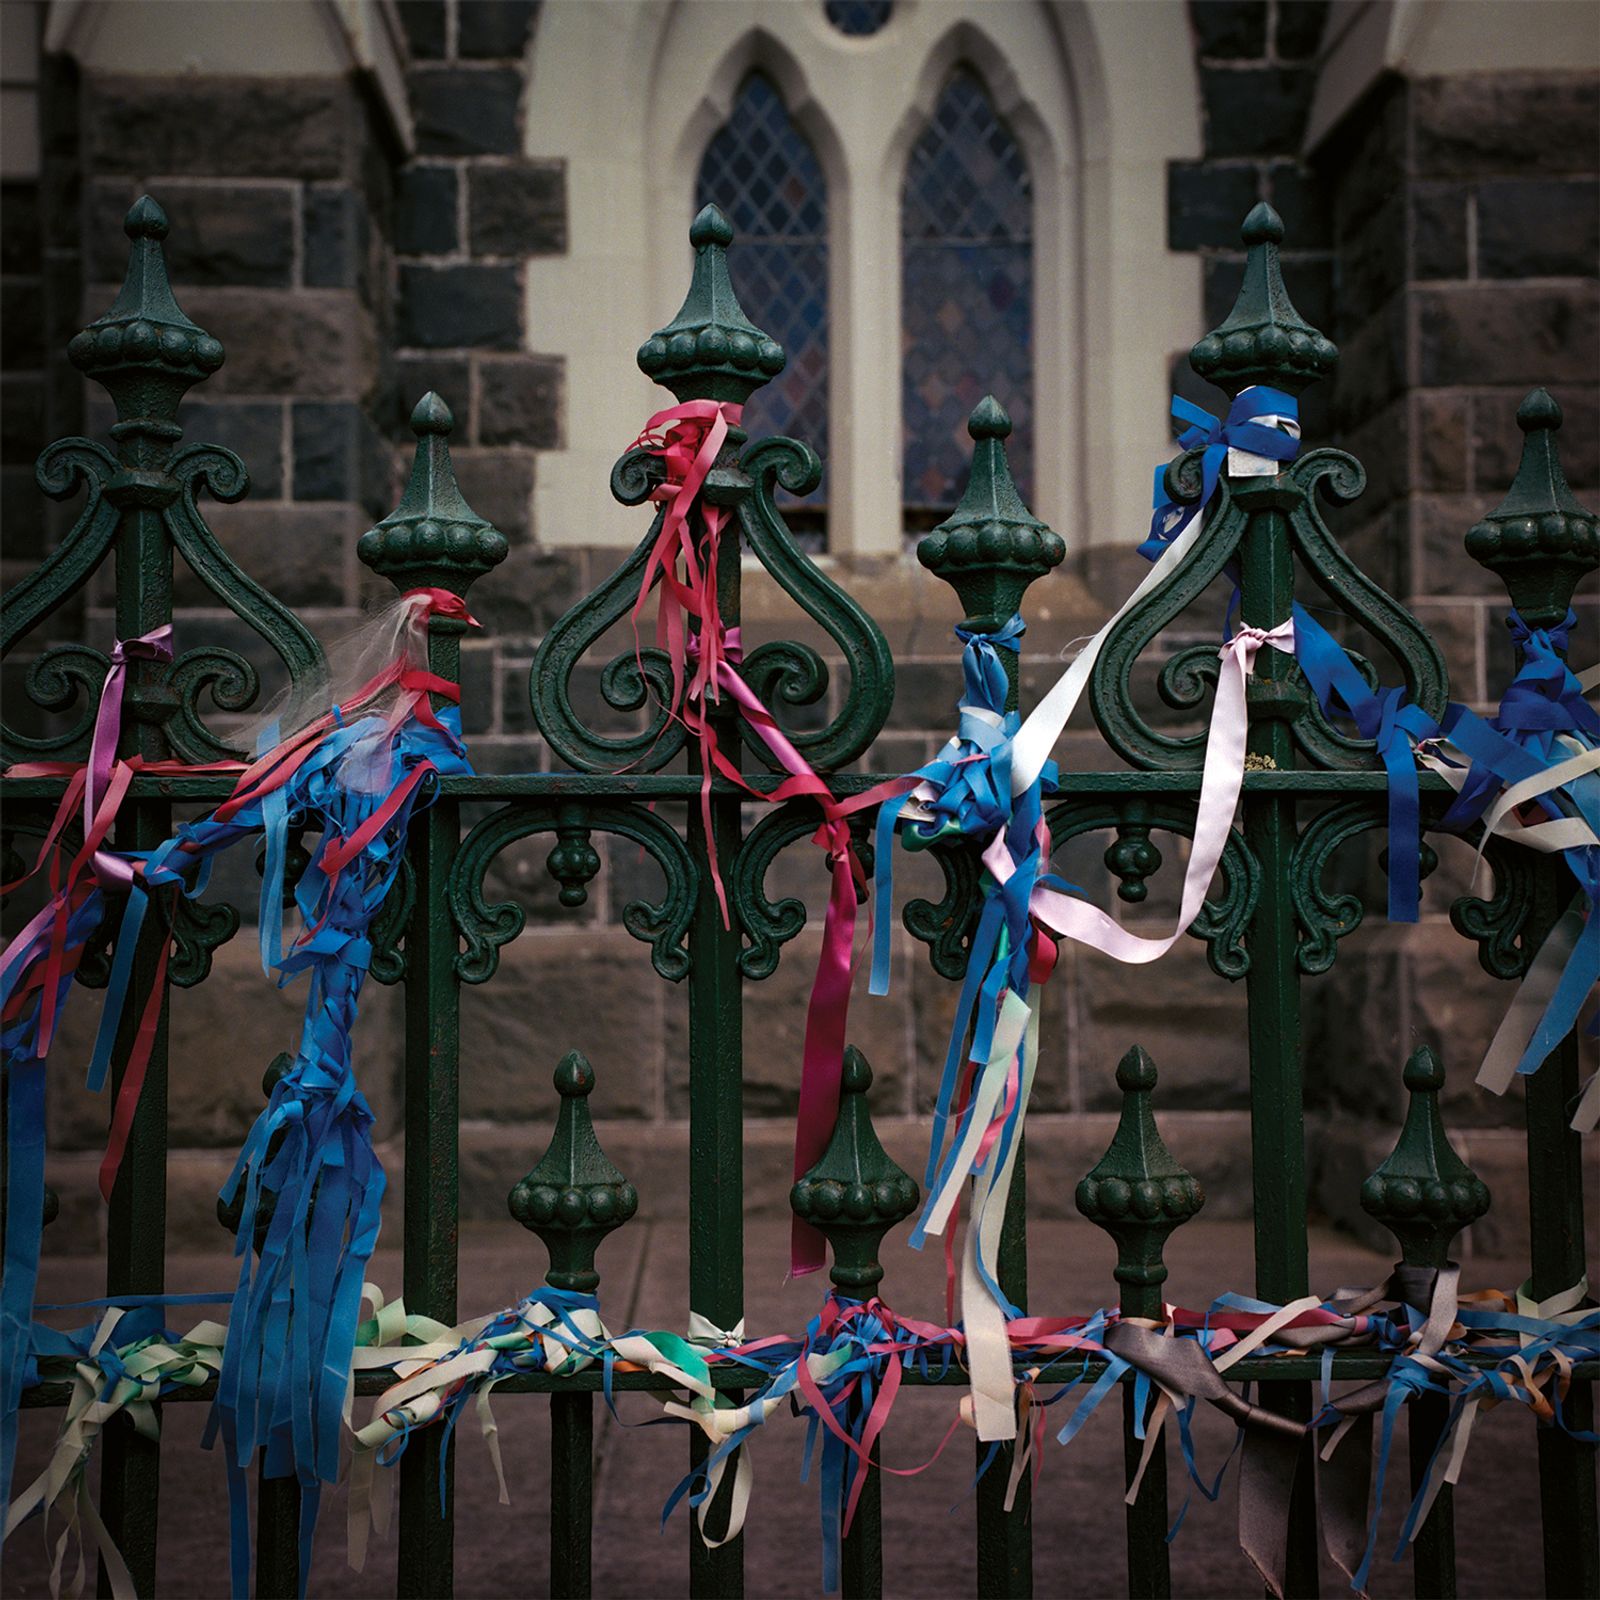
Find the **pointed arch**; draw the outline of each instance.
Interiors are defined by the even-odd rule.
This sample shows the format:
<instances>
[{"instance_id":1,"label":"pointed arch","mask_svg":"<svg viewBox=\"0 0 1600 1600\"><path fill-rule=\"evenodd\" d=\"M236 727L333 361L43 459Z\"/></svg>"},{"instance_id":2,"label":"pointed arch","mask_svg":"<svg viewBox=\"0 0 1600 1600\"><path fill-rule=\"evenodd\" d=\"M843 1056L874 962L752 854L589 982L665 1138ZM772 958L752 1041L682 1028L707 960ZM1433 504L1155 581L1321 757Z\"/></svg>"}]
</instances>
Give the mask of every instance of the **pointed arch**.
<instances>
[{"instance_id":1,"label":"pointed arch","mask_svg":"<svg viewBox=\"0 0 1600 1600\"><path fill-rule=\"evenodd\" d=\"M788 358L784 370L750 397L745 423L754 434L781 433L805 439L827 457L828 411L829 283L828 190L826 176L814 147L789 112L780 88L770 76L757 67L746 73L725 121L705 144L696 177L693 210L715 203L729 217L740 243L728 260L734 287L748 316L782 345Z\"/></svg>"},{"instance_id":2,"label":"pointed arch","mask_svg":"<svg viewBox=\"0 0 1600 1600\"><path fill-rule=\"evenodd\" d=\"M903 352L901 373L903 478L908 529L917 531L955 504L969 467L971 451L965 425L972 408L988 391L997 394L1017 424L1010 451L1012 468L1024 496L1031 494L1033 447L1034 197L1028 157L975 68L963 60L949 72L927 124L907 155L900 202Z\"/></svg>"}]
</instances>

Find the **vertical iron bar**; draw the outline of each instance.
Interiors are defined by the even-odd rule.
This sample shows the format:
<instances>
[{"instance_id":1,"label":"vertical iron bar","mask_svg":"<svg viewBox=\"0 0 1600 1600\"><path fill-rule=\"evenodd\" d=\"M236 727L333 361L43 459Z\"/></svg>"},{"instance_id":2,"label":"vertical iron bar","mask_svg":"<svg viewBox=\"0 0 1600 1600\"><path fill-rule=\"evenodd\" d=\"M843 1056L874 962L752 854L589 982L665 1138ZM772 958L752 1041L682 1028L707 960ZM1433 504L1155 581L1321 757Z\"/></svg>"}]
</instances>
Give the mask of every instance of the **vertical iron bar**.
<instances>
[{"instance_id":1,"label":"vertical iron bar","mask_svg":"<svg viewBox=\"0 0 1600 1600\"><path fill-rule=\"evenodd\" d=\"M1578 1038L1574 1030L1525 1083L1531 1243L1530 1293L1539 1302L1575 1285L1585 1274L1582 1138L1568 1124L1579 1089ZM1594 1449L1554 1425L1537 1429L1545 1590L1549 1595L1600 1596L1600 1510L1597 1506ZM1529 948L1538 948L1563 912L1572 892L1572 880L1562 860L1539 858L1536 902L1525 935ZM1594 1410L1593 1382L1573 1382L1563 1406L1564 1419L1572 1430L1592 1431Z\"/></svg>"},{"instance_id":2,"label":"vertical iron bar","mask_svg":"<svg viewBox=\"0 0 1600 1600\"><path fill-rule=\"evenodd\" d=\"M404 1127L404 1295L407 1307L451 1326L457 1319L459 990L455 968L457 934L446 909L446 883L459 838L459 806L453 799L438 797L412 822L409 851L417 889L406 939ZM421 1431L401 1460L398 1592L405 1600L447 1599L453 1592L453 1438L446 1444L439 1428ZM459 682L461 623L437 617L430 619L429 667L437 675Z\"/></svg>"},{"instance_id":3,"label":"vertical iron bar","mask_svg":"<svg viewBox=\"0 0 1600 1600\"><path fill-rule=\"evenodd\" d=\"M550 1564L552 1600L587 1600L592 1590L591 1563L591 1537L593 1506L593 1407L590 1393L555 1393L550 1398L552 1475L551 1480Z\"/></svg>"},{"instance_id":4,"label":"vertical iron bar","mask_svg":"<svg viewBox=\"0 0 1600 1600\"><path fill-rule=\"evenodd\" d=\"M690 1188L689 1267L691 1309L723 1328L732 1328L743 1315L743 1227L742 992L738 966L739 932L725 927L709 871L701 873L695 912L688 935L691 960L689 1003L690 1088L689 1093ZM744 1591L742 1535L711 1550L690 1521L690 1590L697 1599L736 1600ZM730 882L741 833L741 803L736 795L714 795L711 804L714 840L707 840L698 802L687 806L688 846L694 860L710 863L713 849L724 883ZM739 622L739 540L728 536L719 548L718 595L721 615L730 629ZM735 715L726 701L710 712L720 749L740 761L742 748ZM720 1493L707 1507L706 1525L714 1533L724 1529L736 1462L730 1457ZM691 1461L697 1468L707 1455L708 1441L697 1428L691 1436ZM744 442L742 432L731 430L733 448Z\"/></svg>"},{"instance_id":5,"label":"vertical iron bar","mask_svg":"<svg viewBox=\"0 0 1600 1600\"><path fill-rule=\"evenodd\" d=\"M139 1103L109 1203L106 1288L109 1296L163 1293L166 1211L169 996L164 996ZM105 1429L100 1508L111 1538L124 1557L138 1595L154 1595L158 1526L160 1443L137 1435L123 1415ZM156 511L125 510L115 549L115 613L118 638L131 639L170 621L172 609L172 552L165 530ZM164 925L158 911L136 953L127 1006L120 1026L112 1065L110 1105L116 1105L137 1029L142 1000L155 983ZM153 849L169 837L172 811L165 801L128 802L115 830L119 850ZM159 727L127 717L122 753L167 754ZM138 686L151 676L152 662L130 661L125 703L136 702ZM123 460L145 465L142 432L135 430L119 443ZM103 1562L98 1575L99 1594L111 1593ZM170 454L170 440L152 446L159 460Z\"/></svg>"},{"instance_id":6,"label":"vertical iron bar","mask_svg":"<svg viewBox=\"0 0 1600 1600\"><path fill-rule=\"evenodd\" d=\"M1456 1593L1455 1548L1453 1489L1447 1484L1440 1489L1428 1517L1418 1531L1413 1546L1413 1578L1415 1600L1452 1600ZM1413 1496L1422 1490L1435 1449L1449 1417L1450 1399L1443 1394L1419 1394L1408 1405L1410 1471Z\"/></svg>"},{"instance_id":7,"label":"vertical iron bar","mask_svg":"<svg viewBox=\"0 0 1600 1600\"><path fill-rule=\"evenodd\" d=\"M880 1600L883 1590L881 1503L881 1475L878 1469L880 1457L879 1445L875 1441L871 1454L872 1467L861 1466L857 1469L866 1472L851 1527L842 1537L840 1555L841 1600Z\"/></svg>"},{"instance_id":8,"label":"vertical iron bar","mask_svg":"<svg viewBox=\"0 0 1600 1600\"><path fill-rule=\"evenodd\" d=\"M1016 1447L1010 1443L1001 1445L991 1468L980 1478L977 1487L977 1594L985 1600L1004 1600L1032 1595L1033 1589L1031 1529L1031 1474L1023 1473L1010 1510L1004 1506ZM1027 1310L1026 1166L1026 1136L1019 1141L1013 1178L1000 1237L998 1277L1002 1289L1020 1309ZM1014 651L998 651L1008 679L1006 710L1017 710L1020 657ZM980 1465L992 1447L980 1440L977 1447ZM992 621L997 630L1009 617L997 616Z\"/></svg>"},{"instance_id":9,"label":"vertical iron bar","mask_svg":"<svg viewBox=\"0 0 1600 1600\"><path fill-rule=\"evenodd\" d=\"M1165 1600L1171 1593L1170 1563L1167 1541L1168 1491L1165 1443L1151 1457L1135 1501L1125 1509L1129 1600ZM1139 1420L1134 1383L1123 1384L1123 1418L1125 1481L1131 1488L1145 1446L1137 1434ZM1159 1318L1162 1313L1162 1291L1158 1285L1122 1284L1119 1306L1123 1317ZM1153 1404L1157 1396L1153 1385L1147 1406Z\"/></svg>"},{"instance_id":10,"label":"vertical iron bar","mask_svg":"<svg viewBox=\"0 0 1600 1600\"><path fill-rule=\"evenodd\" d=\"M1247 787L1243 803L1244 836L1261 867L1261 895L1249 932L1250 967L1246 978L1249 1034L1253 1199L1257 1294L1282 1305L1308 1292L1308 1229L1297 933L1290 887L1290 864L1296 839L1294 803L1290 796L1251 794ZM1271 479L1267 488L1235 486L1237 500L1266 502L1252 511L1240 544L1243 622L1269 630L1289 619L1294 597L1294 571L1287 524ZM1298 703L1285 698L1290 659L1269 646L1259 652L1250 691L1251 718L1247 749L1259 764L1286 770L1295 764L1290 722ZM1317 1550L1311 1462L1303 1459L1291 1503L1285 1588L1291 1597L1317 1594ZM1262 1404L1301 1421L1310 1417L1311 1393L1306 1383L1262 1385Z\"/></svg>"},{"instance_id":11,"label":"vertical iron bar","mask_svg":"<svg viewBox=\"0 0 1600 1600\"><path fill-rule=\"evenodd\" d=\"M256 1570L256 1600L293 1600L298 1593L300 1484L294 1476L271 1478L259 1475L257 1495Z\"/></svg>"}]
</instances>

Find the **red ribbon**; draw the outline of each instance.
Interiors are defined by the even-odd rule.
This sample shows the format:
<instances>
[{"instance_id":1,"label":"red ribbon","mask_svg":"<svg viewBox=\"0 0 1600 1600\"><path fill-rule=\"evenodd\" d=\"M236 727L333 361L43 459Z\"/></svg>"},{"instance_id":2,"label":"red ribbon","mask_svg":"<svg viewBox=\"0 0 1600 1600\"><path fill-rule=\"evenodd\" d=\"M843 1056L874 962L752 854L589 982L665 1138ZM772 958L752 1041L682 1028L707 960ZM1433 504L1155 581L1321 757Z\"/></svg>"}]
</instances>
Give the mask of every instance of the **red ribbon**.
<instances>
[{"instance_id":1,"label":"red ribbon","mask_svg":"<svg viewBox=\"0 0 1600 1600\"><path fill-rule=\"evenodd\" d=\"M189 776L214 773L238 774L234 790L214 815L224 823L250 802L287 782L342 713L365 707L391 686L400 690L396 720L412 715L436 730L445 731L431 708L430 695L459 703L459 688L444 678L399 659L363 685L339 711L326 713L251 764L229 761L198 764L117 756L128 660L172 660L171 625L165 624L135 639L115 643L96 718L89 759L85 764L46 761L15 764L6 770L11 778L62 777L68 781L33 867L0 890L4 896L48 868L50 899L4 949L4 964L49 927L45 956L15 986L3 1016L11 1021L38 991L41 1010L37 1039L38 1057L47 1056L53 1037L61 982L79 963L83 948L66 949L66 933L73 914L95 887L128 887L142 872L142 864L103 848L135 776ZM99 1176L100 1191L109 1200L134 1119L161 1015L171 944L170 925L164 929L153 981L126 1061ZM333 876L386 824L409 793L433 767L424 763L355 835L328 850L328 867ZM438 587L407 590L400 602L418 602L414 623L437 615L479 626L460 596ZM82 802L85 838L63 873L62 834Z\"/></svg>"},{"instance_id":2,"label":"red ribbon","mask_svg":"<svg viewBox=\"0 0 1600 1600\"><path fill-rule=\"evenodd\" d=\"M808 1005L796 1126L794 1176L799 1178L822 1157L837 1119L854 955L858 894L867 884L850 836L849 815L910 791L915 779L896 779L841 804L737 671L742 652L738 628L724 626L717 595L717 568L727 509L701 501L701 491L730 430L742 418L742 406L698 399L652 415L635 445L661 458L667 477L651 496L665 507L660 530L646 562L632 616L634 630L653 584L660 586L655 638L671 664L673 696L669 712L698 742L702 777L700 802L711 876L725 928L732 924L716 851L711 810L712 773L718 773L752 797L775 805L801 796L815 800L824 817L814 839L829 855L831 883L819 962ZM733 701L788 775L770 794L755 790L721 749L706 708L725 694ZM798 1277L826 1263L825 1237L797 1216L792 1227L791 1272ZM695 539L691 516L698 504L704 537Z\"/></svg>"}]
</instances>

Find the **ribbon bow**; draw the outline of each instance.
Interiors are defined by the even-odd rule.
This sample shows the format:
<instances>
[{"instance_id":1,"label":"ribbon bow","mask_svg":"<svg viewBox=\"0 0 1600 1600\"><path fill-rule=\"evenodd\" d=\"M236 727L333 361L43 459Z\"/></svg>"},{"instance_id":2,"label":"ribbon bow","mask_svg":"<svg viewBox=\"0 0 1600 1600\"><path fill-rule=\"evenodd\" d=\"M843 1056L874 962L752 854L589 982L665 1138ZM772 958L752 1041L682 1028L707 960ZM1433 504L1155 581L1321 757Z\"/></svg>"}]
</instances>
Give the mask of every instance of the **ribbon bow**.
<instances>
[{"instance_id":1,"label":"ribbon bow","mask_svg":"<svg viewBox=\"0 0 1600 1600\"><path fill-rule=\"evenodd\" d=\"M1171 414L1188 425L1179 433L1177 443L1185 451L1203 447L1200 509L1208 505L1216 489L1228 451L1234 449L1275 461L1291 460L1297 452L1299 437L1297 400L1292 396L1267 386L1253 386L1242 391L1233 402L1224 422L1195 404L1174 395L1171 401ZM1196 513L1196 505L1179 503L1168 497L1165 488L1166 465L1155 468L1153 499L1154 510L1148 534L1138 553L1153 561L1158 559L1178 528ZM1273 426L1260 420L1269 417L1280 419L1286 427Z\"/></svg>"}]
</instances>

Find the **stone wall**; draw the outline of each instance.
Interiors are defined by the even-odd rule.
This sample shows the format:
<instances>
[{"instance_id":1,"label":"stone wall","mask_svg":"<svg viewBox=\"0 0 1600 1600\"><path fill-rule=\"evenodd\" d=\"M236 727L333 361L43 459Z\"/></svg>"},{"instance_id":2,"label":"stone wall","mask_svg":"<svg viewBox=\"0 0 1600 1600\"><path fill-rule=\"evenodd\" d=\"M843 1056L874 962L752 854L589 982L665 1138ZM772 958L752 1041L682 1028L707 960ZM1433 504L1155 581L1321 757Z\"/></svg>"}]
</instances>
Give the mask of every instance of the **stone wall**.
<instances>
[{"instance_id":1,"label":"stone wall","mask_svg":"<svg viewBox=\"0 0 1600 1600\"><path fill-rule=\"evenodd\" d=\"M456 467L469 501L511 538L511 555L471 596L485 629L463 652L465 726L481 771L544 770L551 759L531 720L527 678L535 648L555 618L614 571L619 550L541 546L531 513L535 451L564 444L561 362L528 349L523 262L566 247L568 200L562 166L524 152L528 52L538 49L537 6L463 0L403 3L416 148L408 153L355 81L86 78L48 61L44 179L5 190L7 562L37 558L10 530L43 527L25 466L44 439L75 428L82 386L55 358L76 326L108 305L122 258L119 215L140 186L154 191L173 217L169 256L180 302L228 347L228 363L185 409L187 435L238 449L256 484L243 506L213 508L215 526L244 566L333 637L380 586L354 561L355 538L393 503L411 404L432 387L454 407ZM1503 84L1491 132L1454 82L1386 85L1310 167L1300 154L1323 5L1231 1L1190 7L1206 111L1205 155L1168 173L1169 243L1206 261L1196 335L1223 316L1238 284L1238 219L1259 197L1272 200L1291 231L1284 267L1299 309L1346 348L1341 375L1305 408L1308 438L1345 441L1367 461L1372 487L1338 527L1355 556L1414 604L1445 647L1458 693L1491 700L1505 672L1494 632L1495 585L1459 551L1460 534L1507 485L1514 463L1512 412L1527 382L1552 380L1568 411L1567 458L1580 493L1594 500L1593 159L1576 130L1594 125L1593 87ZM603 1142L658 1215L682 1212L686 1166L686 994L656 979L620 916L655 871L628 848L607 852L585 907L561 911L540 849L522 846L497 862L491 884L531 909L494 982L463 994L463 1199L468 1215L503 1216L504 1195L547 1139L553 1062L569 1047L591 1054ZM1392 1137L1403 1055L1424 1040L1445 1048L1452 1124L1498 1194L1496 1247L1512 1248L1521 1222L1518 1108L1471 1089L1471 1053L1506 1000L1443 920L1463 864L1446 856L1414 933L1383 926L1381 882L1353 865L1370 914L1330 977L1305 986L1316 1193L1323 1208L1359 1225L1354 1193ZM1171 1148L1206 1181L1213 1214L1244 1215L1250 1204L1244 999L1188 941L1162 965L1157 1008L1145 973L1071 953L1051 986L1033 1137L1032 1204L1058 1215L1109 1133L1114 1063L1131 1042L1146 1044L1163 1072L1158 1102ZM248 928L219 954L212 980L173 999L174 1220L197 1245L211 1240L209 1199L260 1101L260 1070L294 1039L297 1004L263 982ZM958 683L955 595L907 559L828 560L828 569L886 628L899 671L895 712L869 763L883 772L914 768L947 736ZM852 1032L875 1066L874 1111L898 1160L915 1170L954 995L898 930L893 995L856 1001ZM789 946L776 976L747 992L747 1149L754 1206L782 1211L805 999L818 937L815 926ZM1034 699L1143 567L1128 551L1067 567L1032 591L1023 698ZM52 1129L67 1237L92 1237L94 1149L104 1117L64 1072L52 1075ZM384 1129L395 1129L402 1022L396 994L371 986L359 1041L359 1073ZM1098 841L1067 850L1061 869L1135 924L1157 929L1176 911L1171 863L1139 906L1113 894ZM825 644L769 580L749 574L744 619L750 643L782 633ZM802 844L776 867L770 892L800 893L819 924L828 883L817 854ZM1098 738L1076 728L1061 755L1068 766L1108 764ZM186 587L185 633L228 625ZM217 888L248 909L254 876L239 862ZM58 626L102 643L111 624L103 609ZM910 859L897 868L900 899L931 887ZM1163 649L1213 636L1213 620L1198 616ZM596 670L583 669L578 698L600 717ZM1179 392L1216 399L1178 363ZM43 306L36 328L11 315L14 304Z\"/></svg>"},{"instance_id":2,"label":"stone wall","mask_svg":"<svg viewBox=\"0 0 1600 1600\"><path fill-rule=\"evenodd\" d=\"M224 445L243 457L252 489L241 504L208 508L211 523L236 560L325 634L348 630L369 583L353 558L354 539L391 504L393 460L377 421L392 384L394 189L392 142L354 80L336 78L204 79L86 75L82 88L84 295L80 319L98 316L114 297L128 254L121 222L132 200L145 191L156 195L171 220L166 255L176 294L190 317L222 340L226 363L184 406L186 438ZM243 632L180 565L176 595L198 629L226 644L240 646ZM108 400L93 389L87 427L102 438L113 417ZM91 610L91 638L109 635L111 616ZM109 604L108 573L90 593L97 607Z\"/></svg>"},{"instance_id":3,"label":"stone wall","mask_svg":"<svg viewBox=\"0 0 1600 1600\"><path fill-rule=\"evenodd\" d=\"M1491 710L1515 669L1503 619L1509 602L1499 578L1464 554L1465 531L1502 498L1515 472L1521 441L1515 411L1530 385L1546 385L1564 407L1561 455L1574 492L1591 507L1600 497L1600 194L1593 129L1600 111L1600 79L1577 73L1380 80L1316 151L1316 171L1330 202L1335 265L1334 335L1343 354L1331 391L1333 436L1365 464L1369 486L1337 524L1343 547L1421 618L1445 651L1454 698ZM1488 980L1446 919L1451 899L1468 888L1466 848L1438 840L1442 859L1415 930L1381 925L1381 882L1366 872L1369 930L1349 941L1331 981L1312 986L1312 1038L1341 1038L1341 1050L1311 1082L1326 1123L1318 1145L1330 1169L1356 1166L1398 1110L1400 1060L1420 1043L1435 1045L1451 1077L1445 1099L1452 1129L1503 1130L1493 1158L1475 1159L1490 1187L1513 1197L1523 1184L1520 1090L1496 1100L1472 1086L1476 1058L1505 1008L1507 986ZM1577 595L1572 660L1591 663L1600 641L1600 596L1591 580ZM1329 1182L1324 1195L1339 1216L1353 1212L1346 1186Z\"/></svg>"}]
</instances>

